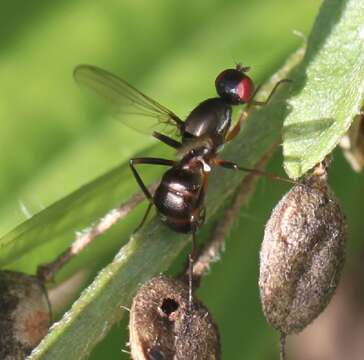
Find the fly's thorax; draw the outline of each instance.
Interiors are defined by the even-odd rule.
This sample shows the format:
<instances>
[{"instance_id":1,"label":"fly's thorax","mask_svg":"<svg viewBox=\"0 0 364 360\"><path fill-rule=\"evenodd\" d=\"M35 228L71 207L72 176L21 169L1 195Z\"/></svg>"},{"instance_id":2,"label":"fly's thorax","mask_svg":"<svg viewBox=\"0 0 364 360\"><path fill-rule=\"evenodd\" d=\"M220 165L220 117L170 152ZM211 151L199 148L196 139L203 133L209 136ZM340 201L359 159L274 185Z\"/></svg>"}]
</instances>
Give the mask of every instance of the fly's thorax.
<instances>
[{"instance_id":1,"label":"fly's thorax","mask_svg":"<svg viewBox=\"0 0 364 360\"><path fill-rule=\"evenodd\" d=\"M220 98L211 98L202 102L190 113L185 122L184 127L184 131L182 141L184 143L192 138L190 137L200 138L206 136L213 140L215 146L220 146L224 141L226 135L230 127L232 112L232 106Z\"/></svg>"}]
</instances>

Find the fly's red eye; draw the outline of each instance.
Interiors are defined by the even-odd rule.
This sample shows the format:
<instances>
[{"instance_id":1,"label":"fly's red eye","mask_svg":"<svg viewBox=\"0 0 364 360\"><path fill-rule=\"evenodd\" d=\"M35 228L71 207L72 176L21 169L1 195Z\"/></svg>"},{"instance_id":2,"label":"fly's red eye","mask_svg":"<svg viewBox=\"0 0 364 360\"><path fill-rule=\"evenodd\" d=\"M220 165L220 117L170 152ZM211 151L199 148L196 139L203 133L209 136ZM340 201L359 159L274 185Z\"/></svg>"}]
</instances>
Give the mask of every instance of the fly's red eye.
<instances>
[{"instance_id":1,"label":"fly's red eye","mask_svg":"<svg viewBox=\"0 0 364 360\"><path fill-rule=\"evenodd\" d=\"M249 77L245 76L244 77L239 83L237 89L237 94L239 98L241 103L245 103L248 102L253 94L254 89L254 85L252 81Z\"/></svg>"},{"instance_id":2,"label":"fly's red eye","mask_svg":"<svg viewBox=\"0 0 364 360\"><path fill-rule=\"evenodd\" d=\"M216 90L220 97L232 105L243 104L250 100L254 90L254 85L252 80L246 75L242 69L227 69L219 74L215 81Z\"/></svg>"}]
</instances>

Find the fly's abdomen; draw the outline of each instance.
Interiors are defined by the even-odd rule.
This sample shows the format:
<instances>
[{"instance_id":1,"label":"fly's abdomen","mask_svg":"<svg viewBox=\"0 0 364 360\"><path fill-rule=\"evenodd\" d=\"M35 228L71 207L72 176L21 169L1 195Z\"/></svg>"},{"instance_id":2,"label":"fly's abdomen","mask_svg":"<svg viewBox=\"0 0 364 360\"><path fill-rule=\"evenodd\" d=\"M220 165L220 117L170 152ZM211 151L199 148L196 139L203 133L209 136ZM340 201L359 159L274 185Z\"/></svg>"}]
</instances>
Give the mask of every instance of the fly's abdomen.
<instances>
[{"instance_id":1,"label":"fly's abdomen","mask_svg":"<svg viewBox=\"0 0 364 360\"><path fill-rule=\"evenodd\" d=\"M189 233L199 226L200 213L203 207L203 191L201 191L203 183L203 175L199 172L194 172L183 170L179 168L172 168L165 173L159 186L156 190L154 197L154 202L158 210L161 215L162 221L166 223L169 227L178 232L185 233Z\"/></svg>"}]
</instances>

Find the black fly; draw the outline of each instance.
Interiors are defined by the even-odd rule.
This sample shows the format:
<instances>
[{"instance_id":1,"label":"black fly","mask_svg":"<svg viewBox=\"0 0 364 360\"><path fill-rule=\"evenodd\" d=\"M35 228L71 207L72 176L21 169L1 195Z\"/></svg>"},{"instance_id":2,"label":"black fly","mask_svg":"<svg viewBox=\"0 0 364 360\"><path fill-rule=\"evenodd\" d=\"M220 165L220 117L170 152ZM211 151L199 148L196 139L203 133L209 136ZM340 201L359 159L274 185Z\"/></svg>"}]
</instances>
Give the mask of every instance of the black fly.
<instances>
[{"instance_id":1,"label":"black fly","mask_svg":"<svg viewBox=\"0 0 364 360\"><path fill-rule=\"evenodd\" d=\"M116 116L125 124L137 130L149 133L163 143L177 150L180 155L180 160L174 160L143 157L130 159L130 167L137 182L149 202L149 206L138 228L143 225L152 207L155 206L163 222L173 230L180 233L191 233L193 244L192 251L189 257L189 271L190 303L192 303L192 267L195 254L196 232L204 222L205 216L205 210L204 201L208 183L208 176L213 166L219 166L235 170L250 171L260 174L257 170L244 168L232 162L226 161L218 157L219 150L225 142L230 141L238 134L241 126L240 121L232 127L232 106L244 104L248 107L256 105L266 105L276 89L285 79L277 83L266 100L261 102L254 99L255 94L253 80L245 73L250 69L239 65L235 68L222 71L215 80L216 89L219 96L205 100L195 107L184 121L171 111L135 88L124 80L106 71L92 65L79 65L74 72L74 76L77 82L90 88L108 102ZM150 193L136 169L137 164L163 165L169 168L164 174L154 194ZM178 140L169 135L169 130L177 132ZM147 123L139 119L147 119Z\"/></svg>"}]
</instances>

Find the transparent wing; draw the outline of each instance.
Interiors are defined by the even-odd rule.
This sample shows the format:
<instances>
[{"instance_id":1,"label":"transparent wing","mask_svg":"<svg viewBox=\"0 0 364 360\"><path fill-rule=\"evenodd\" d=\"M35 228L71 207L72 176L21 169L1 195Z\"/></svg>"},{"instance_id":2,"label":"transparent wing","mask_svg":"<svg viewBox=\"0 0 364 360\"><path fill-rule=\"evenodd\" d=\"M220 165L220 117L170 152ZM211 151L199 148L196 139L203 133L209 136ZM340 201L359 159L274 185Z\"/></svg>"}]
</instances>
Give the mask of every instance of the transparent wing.
<instances>
[{"instance_id":1,"label":"transparent wing","mask_svg":"<svg viewBox=\"0 0 364 360\"><path fill-rule=\"evenodd\" d=\"M77 83L90 89L105 101L116 118L126 125L140 132L150 134L154 131L180 136L183 122L176 114L138 90L124 80L100 68L90 65L78 65L74 71L74 77Z\"/></svg>"}]
</instances>

